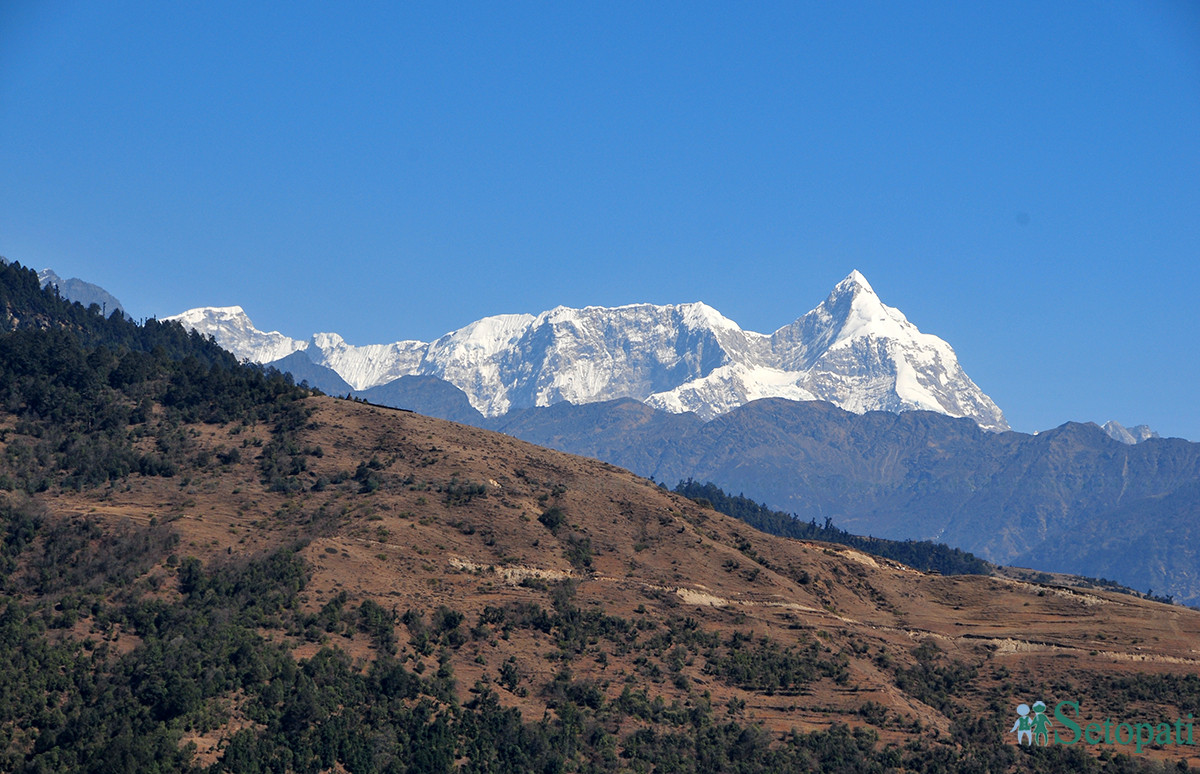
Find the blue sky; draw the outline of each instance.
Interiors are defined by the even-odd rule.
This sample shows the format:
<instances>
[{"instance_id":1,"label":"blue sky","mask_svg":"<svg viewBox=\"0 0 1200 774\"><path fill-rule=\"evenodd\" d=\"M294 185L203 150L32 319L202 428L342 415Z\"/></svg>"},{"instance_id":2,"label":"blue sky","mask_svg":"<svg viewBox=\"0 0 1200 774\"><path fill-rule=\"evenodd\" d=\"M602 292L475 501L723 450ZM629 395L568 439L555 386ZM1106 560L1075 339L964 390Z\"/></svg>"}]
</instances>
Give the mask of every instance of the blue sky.
<instances>
[{"instance_id":1,"label":"blue sky","mask_svg":"<svg viewBox=\"0 0 1200 774\"><path fill-rule=\"evenodd\" d=\"M98 283L119 297L134 316L166 315L201 305L243 305L258 326L298 337L333 329L357 344L437 336L484 315L571 306L704 300L746 328L769 332L811 309L852 268L864 272L884 301L954 346L966 370L1024 432L1078 420L1148 423L1161 432L1200 440L1200 348L1196 336L1200 264L1200 6L1194 3L444 3L10 2L0 4L0 256Z\"/></svg>"}]
</instances>

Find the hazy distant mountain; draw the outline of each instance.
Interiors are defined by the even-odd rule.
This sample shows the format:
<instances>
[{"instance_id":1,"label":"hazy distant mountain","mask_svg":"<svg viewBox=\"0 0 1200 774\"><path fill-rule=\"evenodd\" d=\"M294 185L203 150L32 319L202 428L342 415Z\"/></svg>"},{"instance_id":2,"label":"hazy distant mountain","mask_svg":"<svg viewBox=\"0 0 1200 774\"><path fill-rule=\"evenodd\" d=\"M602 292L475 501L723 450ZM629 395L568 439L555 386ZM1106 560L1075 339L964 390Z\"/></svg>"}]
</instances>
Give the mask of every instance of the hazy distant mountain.
<instances>
[{"instance_id":1,"label":"hazy distant mountain","mask_svg":"<svg viewBox=\"0 0 1200 774\"><path fill-rule=\"evenodd\" d=\"M741 493L807 520L829 518L852 533L891 538L938 540L996 562L1114 579L1142 590L1150 587L1196 605L1200 598L1200 444L1178 439L1150 439L1132 446L1115 441L1094 423L1070 423L1035 435L984 432L972 422L923 411L849 413L826 403L769 399L751 402L705 423L693 414L669 414L632 400L528 409L485 421L485 426L537 444L610 462L672 486L686 478L714 482L729 492Z\"/></svg>"},{"instance_id":2,"label":"hazy distant mountain","mask_svg":"<svg viewBox=\"0 0 1200 774\"><path fill-rule=\"evenodd\" d=\"M354 393L355 397L360 397L372 403L407 409L426 415L477 426L484 426L484 417L472 407L464 392L447 382L432 376L405 376L388 383Z\"/></svg>"},{"instance_id":3,"label":"hazy distant mountain","mask_svg":"<svg viewBox=\"0 0 1200 774\"><path fill-rule=\"evenodd\" d=\"M275 368L282 372L290 373L297 384L306 383L311 387L317 388L330 395L344 396L352 392L352 388L333 370L314 363L301 352L294 352L287 356L271 362L270 366Z\"/></svg>"},{"instance_id":4,"label":"hazy distant mountain","mask_svg":"<svg viewBox=\"0 0 1200 774\"><path fill-rule=\"evenodd\" d=\"M1112 439L1128 444L1136 444L1151 438L1160 438L1159 434L1146 425L1142 424L1129 428L1123 426L1115 421L1109 421L1101 427Z\"/></svg>"},{"instance_id":5,"label":"hazy distant mountain","mask_svg":"<svg viewBox=\"0 0 1200 774\"><path fill-rule=\"evenodd\" d=\"M194 309L172 318L209 335L240 358L268 364L297 352L335 372L358 392L381 386L404 376L435 376L463 390L474 409L491 418L521 408L632 398L673 413L693 412L707 420L757 398L780 397L796 400L826 400L851 411L924 409L971 419L989 431L1008 429L1001 410L963 372L951 347L938 337L922 333L897 310L883 304L862 275L855 270L816 309L770 335L746 331L703 303L658 306L644 303L619 307L556 308L538 315L506 315L484 318L432 342L400 341L391 344L354 346L335 333L316 334L306 341L257 330L240 307Z\"/></svg>"},{"instance_id":6,"label":"hazy distant mountain","mask_svg":"<svg viewBox=\"0 0 1200 774\"><path fill-rule=\"evenodd\" d=\"M57 287L61 296L71 301L78 302L87 308L93 303L99 306L106 315L110 315L117 310L124 311L120 301L100 286L75 278L63 280L52 270L48 268L38 272L38 277L42 286L52 285Z\"/></svg>"}]
</instances>

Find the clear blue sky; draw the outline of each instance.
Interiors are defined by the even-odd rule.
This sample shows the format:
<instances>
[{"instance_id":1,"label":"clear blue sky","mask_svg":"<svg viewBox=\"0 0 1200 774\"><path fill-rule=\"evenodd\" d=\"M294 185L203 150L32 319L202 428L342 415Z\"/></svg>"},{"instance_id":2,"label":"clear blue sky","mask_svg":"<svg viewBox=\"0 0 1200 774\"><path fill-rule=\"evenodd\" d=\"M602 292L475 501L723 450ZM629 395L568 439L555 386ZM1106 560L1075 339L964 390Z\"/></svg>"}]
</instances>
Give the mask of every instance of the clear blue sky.
<instances>
[{"instance_id":1,"label":"clear blue sky","mask_svg":"<svg viewBox=\"0 0 1200 774\"><path fill-rule=\"evenodd\" d=\"M1200 344L1200 5L1193 2L802 3L425 3L67 2L0 2L0 255L98 283L119 297L134 316L163 316L201 305L243 305L259 327L299 336L334 329L356 344L435 337L484 315L571 306L704 300L746 328L769 332L811 309L851 268L862 270L884 300L954 346L965 368L1020 430L1046 429L1068 420L1116 420L1200 440Z\"/></svg>"}]
</instances>

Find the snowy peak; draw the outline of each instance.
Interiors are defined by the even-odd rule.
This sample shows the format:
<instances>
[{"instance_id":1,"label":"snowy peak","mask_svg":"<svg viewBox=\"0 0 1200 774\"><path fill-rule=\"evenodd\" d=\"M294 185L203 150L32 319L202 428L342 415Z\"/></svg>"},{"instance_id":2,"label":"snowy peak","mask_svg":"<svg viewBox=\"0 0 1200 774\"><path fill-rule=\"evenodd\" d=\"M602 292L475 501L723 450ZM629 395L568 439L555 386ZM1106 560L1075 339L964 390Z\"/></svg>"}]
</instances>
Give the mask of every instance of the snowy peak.
<instances>
[{"instance_id":1,"label":"snowy peak","mask_svg":"<svg viewBox=\"0 0 1200 774\"><path fill-rule=\"evenodd\" d=\"M695 302L678 305L684 323L694 329L705 329L735 331L741 332L742 330L738 324L727 318L714 308L702 302Z\"/></svg>"},{"instance_id":2,"label":"snowy peak","mask_svg":"<svg viewBox=\"0 0 1200 774\"><path fill-rule=\"evenodd\" d=\"M885 410L929 410L972 419L983 428L996 431L1009 429L1000 409L964 373L951 346L936 336L923 333L899 311L883 303L864 276L856 270L841 281L818 307L771 336L771 349L781 368L801 372L797 385L824 399L850 411Z\"/></svg>"},{"instance_id":3,"label":"snowy peak","mask_svg":"<svg viewBox=\"0 0 1200 774\"><path fill-rule=\"evenodd\" d=\"M819 340L828 341L828 346L832 347L855 338L871 336L895 338L910 338L920 333L899 310L885 305L862 274L855 270L837 285L821 305L800 320L811 320L815 329L825 328Z\"/></svg>"},{"instance_id":4,"label":"snowy peak","mask_svg":"<svg viewBox=\"0 0 1200 774\"><path fill-rule=\"evenodd\" d=\"M253 327L252 322L241 306L232 306L228 307L205 307L193 309L164 319L178 321L186 327L192 327L203 324L212 325L224 325L242 328Z\"/></svg>"},{"instance_id":5,"label":"snowy peak","mask_svg":"<svg viewBox=\"0 0 1200 774\"><path fill-rule=\"evenodd\" d=\"M213 337L219 345L231 352L240 360L262 363L271 362L307 348L306 342L290 338L276 331L263 332L255 328L250 318L240 306L196 308L164 319L178 321L185 327Z\"/></svg>"},{"instance_id":6,"label":"snowy peak","mask_svg":"<svg viewBox=\"0 0 1200 774\"><path fill-rule=\"evenodd\" d=\"M341 335L334 332L323 332L313 334L310 340L310 345L321 350L342 348L347 345L344 339Z\"/></svg>"},{"instance_id":7,"label":"snowy peak","mask_svg":"<svg viewBox=\"0 0 1200 774\"><path fill-rule=\"evenodd\" d=\"M1159 434L1144 424L1138 425L1128 428L1115 421L1110 421L1101 426L1107 435L1113 439L1128 445L1135 445L1151 438L1160 438Z\"/></svg>"},{"instance_id":8,"label":"snowy peak","mask_svg":"<svg viewBox=\"0 0 1200 774\"><path fill-rule=\"evenodd\" d=\"M488 415L504 413L512 408L549 405L562 401L581 403L624 397L642 398L703 375L729 360L725 339L733 338L732 347L740 343L741 330L709 307L696 304L671 305L634 304L612 308L591 306L582 308L557 307L528 320L514 316L507 318L512 327L502 331L511 337L507 345L494 353L457 354L435 341L429 359L440 370L430 371L465 390L476 408Z\"/></svg>"},{"instance_id":9,"label":"snowy peak","mask_svg":"<svg viewBox=\"0 0 1200 774\"><path fill-rule=\"evenodd\" d=\"M848 276L835 286L834 293L852 288L873 294L874 290L863 274L856 269L851 271Z\"/></svg>"},{"instance_id":10,"label":"snowy peak","mask_svg":"<svg viewBox=\"0 0 1200 774\"><path fill-rule=\"evenodd\" d=\"M507 314L483 318L446 335L435 341L433 347L447 347L462 351L471 351L483 356L491 356L504 349L528 330L537 318L527 314Z\"/></svg>"},{"instance_id":11,"label":"snowy peak","mask_svg":"<svg viewBox=\"0 0 1200 774\"><path fill-rule=\"evenodd\" d=\"M826 400L850 411L924 409L972 419L991 431L1008 429L1000 410L963 372L950 346L937 337L921 333L900 311L884 304L861 272L851 271L815 309L769 336L746 330L702 302L667 305L636 304L614 307L559 307L537 314L505 314L479 319L430 343L410 341L356 347L335 333L315 334L308 342L256 330L240 307L195 309L173 318L212 336L242 358L265 363L301 351L315 364L332 369L357 391L383 385L404 376L433 375L463 390L473 407L488 416L565 401L580 403L632 397L671 412L693 411L707 420L757 398L780 397L795 400Z\"/></svg>"},{"instance_id":12,"label":"snowy peak","mask_svg":"<svg viewBox=\"0 0 1200 774\"><path fill-rule=\"evenodd\" d=\"M831 306L836 304L843 299L852 300L864 295L874 297L876 303L880 303L874 289L862 273L854 269L850 274L834 286L824 303Z\"/></svg>"},{"instance_id":13,"label":"snowy peak","mask_svg":"<svg viewBox=\"0 0 1200 774\"><path fill-rule=\"evenodd\" d=\"M348 344L341 335L334 333L319 333L313 335L305 352L315 364L334 370L343 380L357 390L363 390L390 382L414 372L425 353L428 345L418 341L403 341L394 343L359 346Z\"/></svg>"},{"instance_id":14,"label":"snowy peak","mask_svg":"<svg viewBox=\"0 0 1200 774\"><path fill-rule=\"evenodd\" d=\"M781 367L796 370L812 369L818 359L835 346L844 345L857 338L870 337L910 340L920 332L896 309L884 305L862 274L855 270L838 284L821 304L791 324L776 331L770 338L770 346Z\"/></svg>"}]
</instances>

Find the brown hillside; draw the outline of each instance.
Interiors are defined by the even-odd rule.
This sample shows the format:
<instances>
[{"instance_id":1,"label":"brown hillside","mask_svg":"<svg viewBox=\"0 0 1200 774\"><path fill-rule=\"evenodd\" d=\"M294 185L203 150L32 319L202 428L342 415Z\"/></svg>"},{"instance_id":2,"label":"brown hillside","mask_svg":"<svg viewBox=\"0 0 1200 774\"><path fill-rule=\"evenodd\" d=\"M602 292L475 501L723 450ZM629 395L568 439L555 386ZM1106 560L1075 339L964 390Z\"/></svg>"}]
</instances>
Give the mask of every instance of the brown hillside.
<instances>
[{"instance_id":1,"label":"brown hillside","mask_svg":"<svg viewBox=\"0 0 1200 774\"><path fill-rule=\"evenodd\" d=\"M1010 722L1020 701L1080 699L1088 716L1169 719L1198 709L1181 699L1147 699L1113 688L1126 676L1195 674L1200 666L1200 612L1102 591L1083 591L1000 578L928 575L842 547L774 538L608 464L547 450L502 435L409 413L327 398L312 398L310 423L298 436L304 492L272 492L262 484L255 456L271 438L268 427L194 425L197 466L172 478L132 477L109 489L45 497L51 514L89 514L109 523L167 521L183 536L177 553L217 561L307 539L303 554L314 570L304 603L316 612L344 591L350 600L372 599L396 615L400 654L435 670L444 647L464 702L479 679L498 686L501 699L535 720L553 711L556 674L593 686L611 702L629 688L669 705L708 701L722 714L778 732L826 728L836 722L876 727L884 742L950 734L950 706ZM552 609L556 600L630 624L570 640L520 622L521 610ZM443 606L463 614L462 635L422 654L400 619L409 610L431 613ZM375 655L369 636L349 628L328 633L325 641L365 661ZM226 726L196 738L202 755L212 755L240 722L235 714ZM743 665L752 662L793 676L769 679ZM296 639L296 657L310 656L321 644ZM215 453L237 448L241 460L223 463ZM1147 752L1177 760L1178 747ZM85 620L74 631L93 637ZM164 562L154 572L175 572Z\"/></svg>"}]
</instances>

